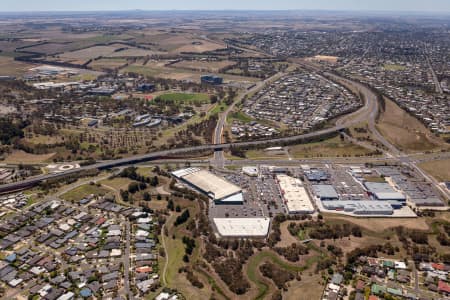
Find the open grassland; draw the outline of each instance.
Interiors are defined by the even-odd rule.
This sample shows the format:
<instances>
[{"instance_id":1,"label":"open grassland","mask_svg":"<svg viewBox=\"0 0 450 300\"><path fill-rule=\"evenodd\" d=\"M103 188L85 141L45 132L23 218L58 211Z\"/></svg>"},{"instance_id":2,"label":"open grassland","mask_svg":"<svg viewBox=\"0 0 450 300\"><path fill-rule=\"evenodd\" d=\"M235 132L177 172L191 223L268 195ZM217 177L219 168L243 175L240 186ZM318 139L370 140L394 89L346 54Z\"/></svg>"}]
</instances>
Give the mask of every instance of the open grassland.
<instances>
[{"instance_id":1,"label":"open grassland","mask_svg":"<svg viewBox=\"0 0 450 300\"><path fill-rule=\"evenodd\" d=\"M217 72L221 69L232 65L236 63L235 62L227 60L219 61L200 61L194 60L196 61L183 60L172 65L173 67L181 69L186 69L199 71L204 72Z\"/></svg>"},{"instance_id":2,"label":"open grassland","mask_svg":"<svg viewBox=\"0 0 450 300\"><path fill-rule=\"evenodd\" d=\"M254 150L250 150L246 152L246 156L248 159L259 160L267 160L288 159L288 154L284 151L274 151Z\"/></svg>"},{"instance_id":3,"label":"open grassland","mask_svg":"<svg viewBox=\"0 0 450 300\"><path fill-rule=\"evenodd\" d=\"M341 140L340 137L335 137L320 142L316 142L296 145L287 147L287 150L292 158L297 159L319 157L354 157L370 155L372 151L344 140ZM246 152L246 156L250 159L280 159L288 157L287 153L280 151L275 152L262 150L251 150Z\"/></svg>"},{"instance_id":4,"label":"open grassland","mask_svg":"<svg viewBox=\"0 0 450 300\"><path fill-rule=\"evenodd\" d=\"M434 160L426 162L419 164L420 169L421 168L436 179L437 180L441 182L448 181L450 181L450 159L446 159L442 160Z\"/></svg>"},{"instance_id":5,"label":"open grassland","mask_svg":"<svg viewBox=\"0 0 450 300\"><path fill-rule=\"evenodd\" d=\"M46 162L49 162L51 158L55 155L55 153L45 154L38 155L34 154L27 153L21 150L16 150L9 154L3 162L3 163L16 164L38 164Z\"/></svg>"},{"instance_id":6,"label":"open grassland","mask_svg":"<svg viewBox=\"0 0 450 300\"><path fill-rule=\"evenodd\" d=\"M58 56L61 58L71 60L87 60L102 56L107 56L112 54L118 49L123 46L116 44L112 44L114 45L102 46L97 46L86 48L79 50L70 52L66 52Z\"/></svg>"},{"instance_id":7,"label":"open grassland","mask_svg":"<svg viewBox=\"0 0 450 300\"><path fill-rule=\"evenodd\" d=\"M23 139L25 143L35 144L36 145L38 144L51 145L62 142L63 141L62 137L58 136L38 135L34 135L31 137L27 137Z\"/></svg>"},{"instance_id":8,"label":"open grassland","mask_svg":"<svg viewBox=\"0 0 450 300\"><path fill-rule=\"evenodd\" d=\"M435 150L443 146L443 142L437 138L421 123L415 118L403 110L396 104L392 101L386 98L386 106L385 110L382 114L379 122L377 126L383 136L401 150L409 153Z\"/></svg>"},{"instance_id":9,"label":"open grassland","mask_svg":"<svg viewBox=\"0 0 450 300\"><path fill-rule=\"evenodd\" d=\"M65 194L61 195L61 198L68 201L77 201L83 199L83 198L92 194L99 195L104 195L108 193L108 190L98 186L97 185L85 184L67 192Z\"/></svg>"},{"instance_id":10,"label":"open grassland","mask_svg":"<svg viewBox=\"0 0 450 300\"><path fill-rule=\"evenodd\" d=\"M111 188L118 192L120 192L120 190L126 190L128 189L128 185L133 181L127 178L117 177L116 178L105 180L100 182L101 184Z\"/></svg>"},{"instance_id":11,"label":"open grassland","mask_svg":"<svg viewBox=\"0 0 450 300\"><path fill-rule=\"evenodd\" d=\"M58 56L61 58L71 60L86 60L93 59L99 57L111 58L130 57L142 57L160 54L159 52L127 46L122 44L114 44L106 46L95 46L75 51L70 52L66 52Z\"/></svg>"},{"instance_id":12,"label":"open grassland","mask_svg":"<svg viewBox=\"0 0 450 300\"><path fill-rule=\"evenodd\" d=\"M15 61L13 57L6 56L2 56L0 52L0 75L7 76L20 76L26 73L29 69L33 67L33 65L32 64L28 64L23 62Z\"/></svg>"},{"instance_id":13,"label":"open grassland","mask_svg":"<svg viewBox=\"0 0 450 300\"><path fill-rule=\"evenodd\" d=\"M291 146L288 148L290 153L292 157L297 158L320 157L343 157L347 156L351 157L358 156L364 156L370 154L372 151L347 141L343 140L339 137L336 137L319 142L310 143Z\"/></svg>"},{"instance_id":14,"label":"open grassland","mask_svg":"<svg viewBox=\"0 0 450 300\"><path fill-rule=\"evenodd\" d=\"M127 63L126 59L118 58L103 58L98 60L92 61L89 65L89 67L95 70L112 69L119 68L123 66Z\"/></svg>"},{"instance_id":15,"label":"open grassland","mask_svg":"<svg viewBox=\"0 0 450 300\"><path fill-rule=\"evenodd\" d=\"M340 216L329 214L324 214L326 222L340 224L344 222L352 223L361 227L364 229L376 232L382 232L387 229L399 226L403 226L410 229L424 230L428 230L429 226L425 218L406 218L402 219L396 218L356 218L352 217Z\"/></svg>"},{"instance_id":16,"label":"open grassland","mask_svg":"<svg viewBox=\"0 0 450 300\"><path fill-rule=\"evenodd\" d=\"M158 45L162 48L173 54L187 52L200 53L208 51L213 51L219 49L225 48L225 45L198 38L193 35L184 33L177 35L169 34L168 37L167 34L158 35L159 39L156 38Z\"/></svg>"},{"instance_id":17,"label":"open grassland","mask_svg":"<svg viewBox=\"0 0 450 300\"><path fill-rule=\"evenodd\" d=\"M235 111L231 113L230 113L227 118L227 122L231 122L235 120L238 121L245 123L250 123L248 122L254 121L254 119L246 114L240 111Z\"/></svg>"},{"instance_id":18,"label":"open grassland","mask_svg":"<svg viewBox=\"0 0 450 300\"><path fill-rule=\"evenodd\" d=\"M189 80L195 82L200 82L200 77L205 73L198 71L190 70L171 67L166 67L160 63L158 63L151 61L147 65L143 66L142 64L134 64L122 69L121 72L130 72L140 74L146 76L158 77L167 79L182 80ZM231 81L253 83L258 81L258 78L247 77L231 75L223 75L224 81Z\"/></svg>"},{"instance_id":19,"label":"open grassland","mask_svg":"<svg viewBox=\"0 0 450 300\"><path fill-rule=\"evenodd\" d=\"M322 279L320 274L313 274L309 275L303 275L301 281L294 281L289 284L289 289L283 293L283 299L288 300L304 300L319 299L321 298L324 287L322 283Z\"/></svg>"}]
</instances>

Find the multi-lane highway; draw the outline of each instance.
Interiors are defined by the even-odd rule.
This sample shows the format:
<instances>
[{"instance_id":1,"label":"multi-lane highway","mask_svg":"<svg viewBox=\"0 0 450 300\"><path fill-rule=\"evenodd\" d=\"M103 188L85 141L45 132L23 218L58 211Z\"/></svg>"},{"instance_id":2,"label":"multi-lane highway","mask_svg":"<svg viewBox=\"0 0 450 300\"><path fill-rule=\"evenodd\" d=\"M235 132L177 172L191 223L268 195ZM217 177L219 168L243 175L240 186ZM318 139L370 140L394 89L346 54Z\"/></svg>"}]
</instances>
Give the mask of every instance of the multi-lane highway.
<instances>
[{"instance_id":1,"label":"multi-lane highway","mask_svg":"<svg viewBox=\"0 0 450 300\"><path fill-rule=\"evenodd\" d=\"M347 127L355 125L359 123L363 120L375 119L378 109L377 101L375 96L369 89L361 87L362 92L366 94L364 106L358 110L339 119L334 127L300 135L257 141L230 143L222 144L222 134L226 119L227 113L222 114L215 131L214 140L215 144L166 150L140 155L84 166L78 169L74 169L63 173L42 175L30 178L19 182L2 185L0 187L0 193L3 193L22 189L36 185L43 181L51 179L61 178L84 171L96 169L109 169L115 167L134 164L177 155L207 151L215 151L215 162L219 161L220 166L224 164L223 152L222 150L230 148L231 146L242 147L249 147L268 144L277 145L281 145L285 143L300 142L306 139L323 136L335 132L343 130ZM282 73L278 73L273 77L261 82L243 93L238 97L236 103L242 99L247 95L258 90L268 82L282 76ZM348 80L333 74L333 80L342 81ZM231 112L232 105L228 108ZM358 83L350 82L354 84Z\"/></svg>"},{"instance_id":2,"label":"multi-lane highway","mask_svg":"<svg viewBox=\"0 0 450 300\"><path fill-rule=\"evenodd\" d=\"M370 130L375 138L389 150L385 151L386 157L391 157L411 166L419 172L429 181L439 188L443 194L449 197L449 193L441 188L437 182L431 177L425 174L410 157L401 152L381 135L375 126L379 108L379 104L375 93L369 88L359 83L335 74L327 73L323 73L327 78L350 89L355 90L364 96L364 104L359 110L341 117L336 122L335 126L325 129L305 134L287 137L277 138L267 140L244 142L228 143L222 144L222 137L225 124L228 113L233 109L234 105L248 95L258 90L268 82L282 76L281 72L274 76L257 84L252 88L239 95L236 100L220 117L214 133L214 143L210 145L206 145L174 149L161 151L114 160L95 164L68 171L63 173L42 175L31 178L15 183L0 185L0 193L4 193L29 187L38 184L43 181L51 179L60 178L88 170L98 169L99 170L108 169L120 166L130 165L178 155L208 151L214 151L214 162L217 166L222 167L226 164L223 154L223 149L228 149L233 146L238 147L252 147L260 145L282 145L286 143L300 142L303 140L327 135L361 123L362 122L367 122Z\"/></svg>"}]
</instances>

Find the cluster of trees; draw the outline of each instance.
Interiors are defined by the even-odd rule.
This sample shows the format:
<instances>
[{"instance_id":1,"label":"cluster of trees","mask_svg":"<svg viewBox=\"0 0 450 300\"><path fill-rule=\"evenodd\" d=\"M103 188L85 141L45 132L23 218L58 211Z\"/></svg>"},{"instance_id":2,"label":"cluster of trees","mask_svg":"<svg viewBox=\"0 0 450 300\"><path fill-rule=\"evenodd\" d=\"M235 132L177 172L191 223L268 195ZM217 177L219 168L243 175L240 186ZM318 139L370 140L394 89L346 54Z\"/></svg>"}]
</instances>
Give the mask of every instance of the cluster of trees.
<instances>
[{"instance_id":1,"label":"cluster of trees","mask_svg":"<svg viewBox=\"0 0 450 300\"><path fill-rule=\"evenodd\" d=\"M177 226L178 226L184 223L189 219L190 215L189 210L187 209L185 209L181 215L176 218L174 225Z\"/></svg>"},{"instance_id":2,"label":"cluster of trees","mask_svg":"<svg viewBox=\"0 0 450 300\"><path fill-rule=\"evenodd\" d=\"M395 228L395 230L396 234L406 250L410 247L408 239L409 237L413 243L420 244L428 244L428 231L414 230L407 229L402 226L399 226Z\"/></svg>"},{"instance_id":3,"label":"cluster of trees","mask_svg":"<svg viewBox=\"0 0 450 300\"><path fill-rule=\"evenodd\" d=\"M304 220L313 218L309 215L295 215L291 216L285 215L279 215L275 216L272 222L272 231L269 236L267 242L270 247L276 246L274 245L281 240L281 235L280 224L286 221L291 220Z\"/></svg>"},{"instance_id":4,"label":"cluster of trees","mask_svg":"<svg viewBox=\"0 0 450 300\"><path fill-rule=\"evenodd\" d=\"M204 285L194 273L191 267L183 267L179 269L180 274L181 273L185 271L187 280L194 286L200 289L201 289L205 286Z\"/></svg>"},{"instance_id":5,"label":"cluster of trees","mask_svg":"<svg viewBox=\"0 0 450 300\"><path fill-rule=\"evenodd\" d=\"M178 204L175 208L174 201L171 199L168 200L167 209L171 211L181 212L181 208Z\"/></svg>"},{"instance_id":6,"label":"cluster of trees","mask_svg":"<svg viewBox=\"0 0 450 300\"><path fill-rule=\"evenodd\" d=\"M232 257L228 257L221 261L217 261L213 263L214 268L217 273L222 280L226 283L230 290L238 295L241 295L246 293L250 287L248 280L243 276L242 267L243 263L240 259Z\"/></svg>"},{"instance_id":7,"label":"cluster of trees","mask_svg":"<svg viewBox=\"0 0 450 300\"><path fill-rule=\"evenodd\" d=\"M147 177L142 175L137 174L137 168L135 167L129 167L125 169L118 175L121 177L126 178L143 183L147 183L154 187L158 186L159 182L159 180L158 176L151 177Z\"/></svg>"},{"instance_id":8,"label":"cluster of trees","mask_svg":"<svg viewBox=\"0 0 450 300\"><path fill-rule=\"evenodd\" d=\"M437 239L439 243L443 246L450 246L450 237L449 239L450 233L450 224L444 224L443 227L444 228L444 232L439 232L437 236Z\"/></svg>"},{"instance_id":9,"label":"cluster of trees","mask_svg":"<svg viewBox=\"0 0 450 300\"><path fill-rule=\"evenodd\" d=\"M356 237L362 237L362 232L360 227L356 225L344 224L341 225L337 224L332 226L328 224L319 221L317 222L309 222L300 224L300 228L303 230L308 227L310 228L309 233L310 238L322 240L327 239L339 239L344 237L348 237L352 235Z\"/></svg>"},{"instance_id":10,"label":"cluster of trees","mask_svg":"<svg viewBox=\"0 0 450 300\"><path fill-rule=\"evenodd\" d=\"M254 252L253 248L260 248L264 245L262 242L247 240L221 240L217 241L211 229L209 232L209 238L205 244L205 248L204 257L213 267L222 280L227 284L231 291L237 294L244 294L248 289L250 287L248 282L243 275L242 267L249 258Z\"/></svg>"},{"instance_id":11,"label":"cluster of trees","mask_svg":"<svg viewBox=\"0 0 450 300\"><path fill-rule=\"evenodd\" d=\"M19 121L15 122L11 119L7 118L0 118L0 140L1 144L8 145L12 144L13 141L17 139L23 138L24 136L23 128L27 127L27 122Z\"/></svg>"},{"instance_id":12,"label":"cluster of trees","mask_svg":"<svg viewBox=\"0 0 450 300\"><path fill-rule=\"evenodd\" d=\"M327 248L327 250L331 253L336 257L341 257L343 254L343 252L341 248L337 246L333 245L328 245Z\"/></svg>"},{"instance_id":13,"label":"cluster of trees","mask_svg":"<svg viewBox=\"0 0 450 300\"><path fill-rule=\"evenodd\" d=\"M176 147L195 146L203 144L202 139L208 143L212 143L211 139L217 123L218 117L217 115L213 115L208 118L201 121L193 124L189 124L185 130L181 130L176 133L174 138L168 140L168 143Z\"/></svg>"},{"instance_id":14,"label":"cluster of trees","mask_svg":"<svg viewBox=\"0 0 450 300\"><path fill-rule=\"evenodd\" d=\"M185 246L185 254L183 257L183 261L188 262L189 262L189 256L192 255L193 251L194 250L196 245L195 240L189 237L185 236L182 239L182 241Z\"/></svg>"},{"instance_id":15,"label":"cluster of trees","mask_svg":"<svg viewBox=\"0 0 450 300\"><path fill-rule=\"evenodd\" d=\"M320 272L319 271L328 269L328 273L331 274L333 274L332 266L336 263L336 260L333 258L322 258L317 262L316 267L316 272Z\"/></svg>"},{"instance_id":16,"label":"cluster of trees","mask_svg":"<svg viewBox=\"0 0 450 300\"><path fill-rule=\"evenodd\" d=\"M294 272L283 269L276 265L270 262L265 262L267 263L262 264L259 269L263 275L264 276L271 279L279 289L287 290L288 286L287 285L288 282L293 280L296 278L296 274Z\"/></svg>"},{"instance_id":17,"label":"cluster of trees","mask_svg":"<svg viewBox=\"0 0 450 300\"><path fill-rule=\"evenodd\" d=\"M230 147L230 151L231 155L242 158L246 158L246 151L244 149L236 147Z\"/></svg>"},{"instance_id":18,"label":"cluster of trees","mask_svg":"<svg viewBox=\"0 0 450 300\"><path fill-rule=\"evenodd\" d=\"M287 247L276 247L272 249L280 255L286 258L288 261L295 262L299 261L301 255L305 255L309 253L308 248L305 247L305 246L294 243L291 246Z\"/></svg>"},{"instance_id":19,"label":"cluster of trees","mask_svg":"<svg viewBox=\"0 0 450 300\"><path fill-rule=\"evenodd\" d=\"M147 184L144 182L131 182L128 187L128 192L132 194L134 194L139 191L145 190L147 188Z\"/></svg>"},{"instance_id":20,"label":"cluster of trees","mask_svg":"<svg viewBox=\"0 0 450 300\"><path fill-rule=\"evenodd\" d=\"M378 252L382 252L383 246L381 245L371 245L364 248L359 248L359 247L351 251L347 254L347 265L349 266L353 266L358 264L360 257L368 256L369 257L378 257Z\"/></svg>"}]
</instances>

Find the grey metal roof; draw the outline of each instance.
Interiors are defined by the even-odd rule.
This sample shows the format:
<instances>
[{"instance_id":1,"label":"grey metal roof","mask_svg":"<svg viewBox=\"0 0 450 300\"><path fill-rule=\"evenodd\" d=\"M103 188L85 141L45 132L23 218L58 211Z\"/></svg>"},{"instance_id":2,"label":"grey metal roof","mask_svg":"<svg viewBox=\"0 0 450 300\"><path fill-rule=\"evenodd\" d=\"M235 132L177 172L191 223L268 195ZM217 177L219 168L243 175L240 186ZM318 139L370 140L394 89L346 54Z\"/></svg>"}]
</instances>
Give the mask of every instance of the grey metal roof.
<instances>
[{"instance_id":1,"label":"grey metal roof","mask_svg":"<svg viewBox=\"0 0 450 300\"><path fill-rule=\"evenodd\" d=\"M312 185L313 189L316 195L321 198L325 198L329 199L332 198L336 199L339 197L335 189L332 185Z\"/></svg>"}]
</instances>

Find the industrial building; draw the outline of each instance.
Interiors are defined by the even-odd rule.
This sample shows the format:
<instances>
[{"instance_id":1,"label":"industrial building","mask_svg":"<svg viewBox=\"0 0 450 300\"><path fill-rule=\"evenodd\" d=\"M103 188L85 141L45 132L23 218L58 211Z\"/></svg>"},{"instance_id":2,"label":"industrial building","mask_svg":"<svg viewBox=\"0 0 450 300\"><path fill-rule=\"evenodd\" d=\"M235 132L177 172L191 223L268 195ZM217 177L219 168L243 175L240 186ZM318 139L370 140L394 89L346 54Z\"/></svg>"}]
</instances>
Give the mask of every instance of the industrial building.
<instances>
[{"instance_id":1,"label":"industrial building","mask_svg":"<svg viewBox=\"0 0 450 300\"><path fill-rule=\"evenodd\" d=\"M94 119L93 119L89 121L88 124L89 127L94 127L98 125L99 121L100 120Z\"/></svg>"},{"instance_id":2,"label":"industrial building","mask_svg":"<svg viewBox=\"0 0 450 300\"><path fill-rule=\"evenodd\" d=\"M97 88L93 88L87 92L91 95L100 96L110 96L116 92L116 90L115 88L103 87L99 87Z\"/></svg>"},{"instance_id":3,"label":"industrial building","mask_svg":"<svg viewBox=\"0 0 450 300\"><path fill-rule=\"evenodd\" d=\"M183 169L172 172L173 176L202 193L206 195L217 204L243 204L243 196L241 188L206 170L198 168L186 168L188 169Z\"/></svg>"},{"instance_id":4,"label":"industrial building","mask_svg":"<svg viewBox=\"0 0 450 300\"><path fill-rule=\"evenodd\" d=\"M307 179L312 182L319 182L326 181L328 180L330 176L326 171L322 170L315 169L311 169L309 170L305 170L305 172L304 173Z\"/></svg>"},{"instance_id":5,"label":"industrial building","mask_svg":"<svg viewBox=\"0 0 450 300\"><path fill-rule=\"evenodd\" d=\"M312 187L313 191L317 198L318 198L322 201L329 201L338 200L339 196L335 189L332 185L326 185L320 184L318 185L312 185Z\"/></svg>"},{"instance_id":6,"label":"industrial building","mask_svg":"<svg viewBox=\"0 0 450 300\"><path fill-rule=\"evenodd\" d=\"M387 183L373 182L365 182L364 185L367 189L369 193L375 200L386 201L395 201L406 202L406 197L402 193L398 192L392 188L392 186Z\"/></svg>"},{"instance_id":7,"label":"industrial building","mask_svg":"<svg viewBox=\"0 0 450 300\"><path fill-rule=\"evenodd\" d=\"M137 90L141 92L151 92L155 90L155 84L149 83L142 83L137 86Z\"/></svg>"},{"instance_id":8,"label":"industrial building","mask_svg":"<svg viewBox=\"0 0 450 300\"><path fill-rule=\"evenodd\" d=\"M222 237L244 237L265 238L269 232L270 222L270 218L214 218L213 221L218 233Z\"/></svg>"},{"instance_id":9,"label":"industrial building","mask_svg":"<svg viewBox=\"0 0 450 300\"><path fill-rule=\"evenodd\" d=\"M219 85L223 83L223 78L218 76L212 75L205 75L201 76L201 82L206 84L210 84Z\"/></svg>"},{"instance_id":10,"label":"industrial building","mask_svg":"<svg viewBox=\"0 0 450 300\"><path fill-rule=\"evenodd\" d=\"M285 203L289 213L292 214L302 213L303 214L310 214L314 212L314 207L311 201L310 197L305 188L301 180L296 178L291 177L286 175L277 175L277 180Z\"/></svg>"},{"instance_id":11,"label":"industrial building","mask_svg":"<svg viewBox=\"0 0 450 300\"><path fill-rule=\"evenodd\" d=\"M423 198L419 199L415 198L411 198L410 201L411 202L416 206L419 207L445 207L445 204L441 199L433 197L429 197L431 198Z\"/></svg>"},{"instance_id":12,"label":"industrial building","mask_svg":"<svg viewBox=\"0 0 450 300\"><path fill-rule=\"evenodd\" d=\"M393 215L394 211L393 207L389 203L376 201L325 201L321 203L325 209L329 210L342 211L350 213L357 215Z\"/></svg>"}]
</instances>

